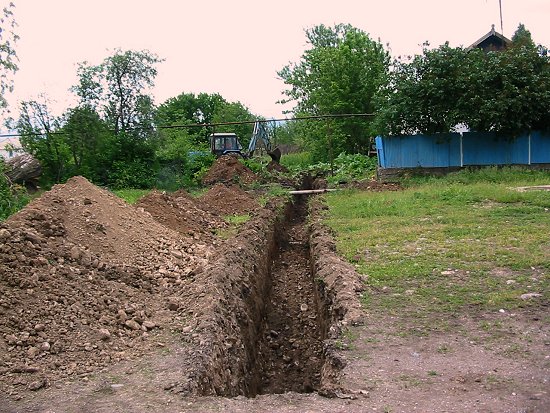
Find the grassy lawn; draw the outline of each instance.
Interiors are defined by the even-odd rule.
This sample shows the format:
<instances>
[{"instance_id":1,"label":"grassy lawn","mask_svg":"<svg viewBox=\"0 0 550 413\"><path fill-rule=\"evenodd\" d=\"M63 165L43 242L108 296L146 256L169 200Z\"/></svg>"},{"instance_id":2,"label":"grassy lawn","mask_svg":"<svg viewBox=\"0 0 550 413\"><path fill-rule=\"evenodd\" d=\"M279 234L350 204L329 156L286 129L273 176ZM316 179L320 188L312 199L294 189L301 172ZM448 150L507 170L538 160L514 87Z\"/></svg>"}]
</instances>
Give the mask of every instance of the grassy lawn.
<instances>
[{"instance_id":1,"label":"grassy lawn","mask_svg":"<svg viewBox=\"0 0 550 413\"><path fill-rule=\"evenodd\" d=\"M366 275L367 290L362 296L367 309L383 309L389 313L407 311L417 316L438 312L455 312L463 310L508 310L550 301L549 273L550 267L550 192L544 191L517 192L513 187L550 183L550 173L506 169L488 169L475 172L461 172L442 178L428 178L403 181L404 191L382 193L353 191L335 193L325 196L330 209L325 221L336 231L339 251L356 266L360 273ZM519 299L523 293L538 293L544 296L529 300Z\"/></svg>"}]
</instances>

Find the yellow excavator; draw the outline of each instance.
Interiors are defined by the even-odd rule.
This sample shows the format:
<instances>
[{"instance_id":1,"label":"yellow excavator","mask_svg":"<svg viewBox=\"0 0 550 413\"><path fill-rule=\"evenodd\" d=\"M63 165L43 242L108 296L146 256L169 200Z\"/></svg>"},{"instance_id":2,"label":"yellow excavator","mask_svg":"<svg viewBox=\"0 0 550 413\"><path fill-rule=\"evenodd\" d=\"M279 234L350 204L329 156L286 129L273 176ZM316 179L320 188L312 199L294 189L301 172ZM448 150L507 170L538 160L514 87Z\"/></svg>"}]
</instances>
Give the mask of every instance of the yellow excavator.
<instances>
[{"instance_id":1,"label":"yellow excavator","mask_svg":"<svg viewBox=\"0 0 550 413\"><path fill-rule=\"evenodd\" d=\"M281 153L280 148L273 148L264 122L260 121L255 121L253 132L247 151L243 151L243 149L236 134L234 133L213 133L208 137L210 138L211 152L218 157L223 155L232 154L237 154L245 158L251 158L256 150L259 148L263 148L272 159L275 162L280 163Z\"/></svg>"}]
</instances>

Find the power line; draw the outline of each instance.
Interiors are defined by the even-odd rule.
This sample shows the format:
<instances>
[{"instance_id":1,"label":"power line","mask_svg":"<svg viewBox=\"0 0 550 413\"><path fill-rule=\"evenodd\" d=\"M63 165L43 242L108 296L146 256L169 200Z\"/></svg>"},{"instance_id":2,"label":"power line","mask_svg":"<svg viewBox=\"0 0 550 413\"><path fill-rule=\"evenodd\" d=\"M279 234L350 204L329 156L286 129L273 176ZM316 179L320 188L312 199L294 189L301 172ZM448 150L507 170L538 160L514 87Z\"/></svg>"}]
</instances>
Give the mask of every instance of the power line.
<instances>
[{"instance_id":1,"label":"power line","mask_svg":"<svg viewBox=\"0 0 550 413\"><path fill-rule=\"evenodd\" d=\"M210 123L199 123L180 125L159 125L152 129L174 129L207 128L214 128L220 126L232 126L249 124L253 124L257 122L265 123L272 122L284 122L310 120L318 120L336 118L369 117L374 117L375 115L371 113L358 113L354 114L337 114L301 116L292 118L266 119L259 119L247 121L218 122ZM63 135L67 133L65 132L54 131L56 132L42 132L26 133L4 134L0 134L0 138L33 136L50 135ZM148 130L148 128L140 127L127 129L126 131L133 131ZM114 130L109 131L114 132Z\"/></svg>"}]
</instances>

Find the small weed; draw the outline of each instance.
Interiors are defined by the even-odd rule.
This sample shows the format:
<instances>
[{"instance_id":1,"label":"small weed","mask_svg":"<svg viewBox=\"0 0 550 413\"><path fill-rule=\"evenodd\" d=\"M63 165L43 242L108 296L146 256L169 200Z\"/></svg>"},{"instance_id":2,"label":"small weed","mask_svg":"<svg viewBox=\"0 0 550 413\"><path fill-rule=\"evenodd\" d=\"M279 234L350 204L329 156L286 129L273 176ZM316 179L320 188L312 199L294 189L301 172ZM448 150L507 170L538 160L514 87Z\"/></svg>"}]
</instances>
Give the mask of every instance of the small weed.
<instances>
[{"instance_id":1,"label":"small weed","mask_svg":"<svg viewBox=\"0 0 550 413\"><path fill-rule=\"evenodd\" d=\"M437 352L441 354L447 354L451 351L451 347L450 346L446 344L442 344L437 348Z\"/></svg>"},{"instance_id":2,"label":"small weed","mask_svg":"<svg viewBox=\"0 0 550 413\"><path fill-rule=\"evenodd\" d=\"M238 233L239 228L245 223L250 220L251 216L250 214L245 214L241 215L228 215L223 218L229 224L229 228L224 228L216 230L216 235L221 238L226 239L230 238L234 236Z\"/></svg>"},{"instance_id":3,"label":"small weed","mask_svg":"<svg viewBox=\"0 0 550 413\"><path fill-rule=\"evenodd\" d=\"M427 372L428 376L438 376L439 374L438 372L434 370L431 370Z\"/></svg>"}]
</instances>

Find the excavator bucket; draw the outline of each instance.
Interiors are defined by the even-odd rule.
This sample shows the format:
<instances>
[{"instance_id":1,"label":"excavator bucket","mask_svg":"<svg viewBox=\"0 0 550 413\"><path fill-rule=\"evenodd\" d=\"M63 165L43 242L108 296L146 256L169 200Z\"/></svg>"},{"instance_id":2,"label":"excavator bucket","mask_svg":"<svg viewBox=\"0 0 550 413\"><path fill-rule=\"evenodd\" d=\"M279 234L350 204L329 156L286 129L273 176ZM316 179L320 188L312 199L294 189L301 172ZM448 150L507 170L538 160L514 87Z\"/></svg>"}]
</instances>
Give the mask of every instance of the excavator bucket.
<instances>
[{"instance_id":1,"label":"excavator bucket","mask_svg":"<svg viewBox=\"0 0 550 413\"><path fill-rule=\"evenodd\" d=\"M280 163L281 153L280 149L279 148L275 148L273 151L269 152L268 153L268 154L274 162L279 163Z\"/></svg>"}]
</instances>

